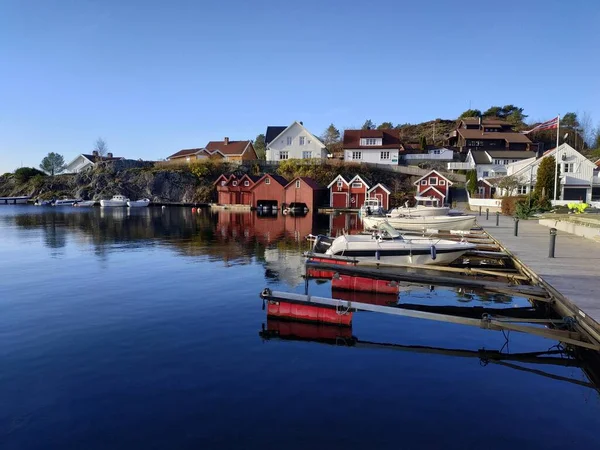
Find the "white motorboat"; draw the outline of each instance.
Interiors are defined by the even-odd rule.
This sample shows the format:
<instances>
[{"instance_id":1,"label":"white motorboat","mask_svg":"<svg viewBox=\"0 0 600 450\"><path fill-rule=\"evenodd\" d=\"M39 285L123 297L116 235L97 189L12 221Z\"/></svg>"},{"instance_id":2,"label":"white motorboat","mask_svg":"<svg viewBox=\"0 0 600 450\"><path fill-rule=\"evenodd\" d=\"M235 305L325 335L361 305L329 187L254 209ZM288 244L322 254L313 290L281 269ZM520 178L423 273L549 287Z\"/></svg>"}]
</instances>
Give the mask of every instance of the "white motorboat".
<instances>
[{"instance_id":1,"label":"white motorboat","mask_svg":"<svg viewBox=\"0 0 600 450\"><path fill-rule=\"evenodd\" d=\"M407 215L405 216L390 217L374 216L367 216L362 219L365 228L371 230L378 229L381 224L388 223L395 229L410 231L439 230L469 230L475 226L476 219L473 215L450 216L446 215L442 216L417 216Z\"/></svg>"},{"instance_id":2,"label":"white motorboat","mask_svg":"<svg viewBox=\"0 0 600 450\"><path fill-rule=\"evenodd\" d=\"M450 264L469 250L473 249L477 246L471 243L421 237L409 237L403 236L390 225L383 221L378 231L372 235L343 235L334 239L318 235L313 246L313 252L336 256L345 256L368 261L376 261L399 264L432 265L441 265Z\"/></svg>"},{"instance_id":3,"label":"white motorboat","mask_svg":"<svg viewBox=\"0 0 600 450\"><path fill-rule=\"evenodd\" d=\"M20 196L16 197L0 197L0 204L15 204L13 205L20 204L25 204L29 201L30 197L28 196Z\"/></svg>"},{"instance_id":4,"label":"white motorboat","mask_svg":"<svg viewBox=\"0 0 600 450\"><path fill-rule=\"evenodd\" d=\"M93 207L96 203L96 201L91 200L89 201L80 201L76 202L73 206L78 207Z\"/></svg>"},{"instance_id":5,"label":"white motorboat","mask_svg":"<svg viewBox=\"0 0 600 450\"><path fill-rule=\"evenodd\" d=\"M43 200L39 199L33 204L36 206L48 206L52 205L52 201L50 200Z\"/></svg>"},{"instance_id":6,"label":"white motorboat","mask_svg":"<svg viewBox=\"0 0 600 450\"><path fill-rule=\"evenodd\" d=\"M126 207L129 200L128 198L122 195L115 195L109 200L101 200L100 203L101 207Z\"/></svg>"},{"instance_id":7,"label":"white motorboat","mask_svg":"<svg viewBox=\"0 0 600 450\"><path fill-rule=\"evenodd\" d=\"M416 216L438 216L448 215L450 208L439 205L439 200L434 197L415 197L417 204L410 208L407 203L402 207L393 209L388 213L388 217L395 217L401 215L408 215L408 214Z\"/></svg>"},{"instance_id":8,"label":"white motorboat","mask_svg":"<svg viewBox=\"0 0 600 450\"><path fill-rule=\"evenodd\" d=\"M64 199L59 199L54 201L54 206L72 206L79 201L81 200L77 199L72 199L62 198Z\"/></svg>"},{"instance_id":9,"label":"white motorboat","mask_svg":"<svg viewBox=\"0 0 600 450\"><path fill-rule=\"evenodd\" d=\"M138 200L136 201L129 201L127 202L127 206L132 207L145 207L149 206L150 202L151 202L150 199L145 198L145 199Z\"/></svg>"},{"instance_id":10,"label":"white motorboat","mask_svg":"<svg viewBox=\"0 0 600 450\"><path fill-rule=\"evenodd\" d=\"M383 209L379 199L375 198L367 198L359 210L359 214L362 218L367 215L378 214L383 215Z\"/></svg>"}]
</instances>

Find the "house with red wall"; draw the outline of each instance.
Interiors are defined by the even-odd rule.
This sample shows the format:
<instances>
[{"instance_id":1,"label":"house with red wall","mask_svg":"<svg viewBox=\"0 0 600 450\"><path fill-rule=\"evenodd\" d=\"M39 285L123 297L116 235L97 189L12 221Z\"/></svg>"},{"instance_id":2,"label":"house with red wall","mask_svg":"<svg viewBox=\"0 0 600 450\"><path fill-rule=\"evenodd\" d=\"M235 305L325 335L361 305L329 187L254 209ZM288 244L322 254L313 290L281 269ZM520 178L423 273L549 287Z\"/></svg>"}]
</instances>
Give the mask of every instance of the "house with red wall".
<instances>
[{"instance_id":1,"label":"house with red wall","mask_svg":"<svg viewBox=\"0 0 600 450\"><path fill-rule=\"evenodd\" d=\"M239 204L239 190L237 187L237 177L234 175L227 176L223 174L214 182L217 192L217 204Z\"/></svg>"},{"instance_id":2,"label":"house with red wall","mask_svg":"<svg viewBox=\"0 0 600 450\"><path fill-rule=\"evenodd\" d=\"M265 174L250 188L252 200L251 205L252 207L257 208L260 206L265 207L275 207L280 210L285 200L285 186L289 183L286 179L278 175L270 174Z\"/></svg>"},{"instance_id":3,"label":"house with red wall","mask_svg":"<svg viewBox=\"0 0 600 450\"><path fill-rule=\"evenodd\" d=\"M440 202L440 204L448 203L449 186L453 184L449 179L445 177L435 170L432 170L425 175L413 183L417 186L417 195L424 197L436 197Z\"/></svg>"},{"instance_id":4,"label":"house with red wall","mask_svg":"<svg viewBox=\"0 0 600 450\"><path fill-rule=\"evenodd\" d=\"M386 186L381 183L379 183L371 187L367 192L367 198L372 199L377 199L384 210L389 210L389 200L391 192Z\"/></svg>"},{"instance_id":5,"label":"house with red wall","mask_svg":"<svg viewBox=\"0 0 600 450\"><path fill-rule=\"evenodd\" d=\"M322 205L326 200L327 190L313 179L308 177L296 177L285 186L285 201L286 205L290 205L293 203L303 203L311 211L315 211L317 207Z\"/></svg>"},{"instance_id":6,"label":"house with red wall","mask_svg":"<svg viewBox=\"0 0 600 450\"><path fill-rule=\"evenodd\" d=\"M350 208L360 208L364 203L367 197L367 193L370 187L369 183L365 179L358 175L357 175L349 182L350 186L349 190L350 196Z\"/></svg>"},{"instance_id":7,"label":"house with red wall","mask_svg":"<svg viewBox=\"0 0 600 450\"><path fill-rule=\"evenodd\" d=\"M350 203L349 193L350 187L349 183L342 175L338 175L327 187L329 189L330 201L330 206L333 208L348 208Z\"/></svg>"}]
</instances>

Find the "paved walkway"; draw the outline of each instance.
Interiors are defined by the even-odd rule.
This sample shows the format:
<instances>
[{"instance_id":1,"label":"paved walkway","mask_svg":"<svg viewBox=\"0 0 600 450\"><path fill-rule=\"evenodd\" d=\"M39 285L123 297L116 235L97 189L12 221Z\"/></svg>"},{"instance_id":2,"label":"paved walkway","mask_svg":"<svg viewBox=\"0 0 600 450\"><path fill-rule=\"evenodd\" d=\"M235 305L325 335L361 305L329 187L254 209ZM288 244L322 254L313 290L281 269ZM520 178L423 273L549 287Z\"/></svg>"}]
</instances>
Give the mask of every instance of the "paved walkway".
<instances>
[{"instance_id":1,"label":"paved walkway","mask_svg":"<svg viewBox=\"0 0 600 450\"><path fill-rule=\"evenodd\" d=\"M500 216L500 226L496 227L496 216L491 214L486 221L485 214L477 218L480 225L521 261L594 320L600 323L600 243L582 237L559 231L556 238L555 259L548 258L549 246L549 228L538 224L536 220L520 220L519 225L519 237L514 237L514 220L510 217Z\"/></svg>"}]
</instances>

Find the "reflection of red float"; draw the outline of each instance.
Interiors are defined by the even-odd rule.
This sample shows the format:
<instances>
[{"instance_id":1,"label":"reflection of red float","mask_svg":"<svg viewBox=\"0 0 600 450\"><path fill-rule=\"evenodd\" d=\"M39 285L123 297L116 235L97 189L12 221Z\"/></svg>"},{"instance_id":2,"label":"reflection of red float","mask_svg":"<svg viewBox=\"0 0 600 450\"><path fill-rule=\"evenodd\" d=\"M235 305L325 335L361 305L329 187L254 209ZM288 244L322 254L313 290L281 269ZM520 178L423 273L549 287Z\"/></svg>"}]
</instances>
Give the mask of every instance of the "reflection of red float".
<instances>
[{"instance_id":1,"label":"reflection of red float","mask_svg":"<svg viewBox=\"0 0 600 450\"><path fill-rule=\"evenodd\" d=\"M350 290L366 292L373 292L387 294L393 294L397 295L399 292L399 287L398 283L393 281L379 280L369 278L344 275L337 275L332 277L332 288L337 289Z\"/></svg>"},{"instance_id":2,"label":"reflection of red float","mask_svg":"<svg viewBox=\"0 0 600 450\"><path fill-rule=\"evenodd\" d=\"M286 321L269 318L267 321L267 332L272 336L274 335L281 338L322 341L334 341L338 339L352 339L352 329L348 327L339 327L320 324Z\"/></svg>"},{"instance_id":3,"label":"reflection of red float","mask_svg":"<svg viewBox=\"0 0 600 450\"><path fill-rule=\"evenodd\" d=\"M352 320L352 312L337 311L335 308L329 308L321 306L315 306L285 302L267 302L267 316L274 317L292 319L300 321L314 322L334 324L346 326L351 326Z\"/></svg>"},{"instance_id":4,"label":"reflection of red float","mask_svg":"<svg viewBox=\"0 0 600 450\"><path fill-rule=\"evenodd\" d=\"M332 289L332 298L334 298L354 302L364 303L383 306L397 306L399 299L397 294L378 293L368 292L362 292L336 289Z\"/></svg>"}]
</instances>

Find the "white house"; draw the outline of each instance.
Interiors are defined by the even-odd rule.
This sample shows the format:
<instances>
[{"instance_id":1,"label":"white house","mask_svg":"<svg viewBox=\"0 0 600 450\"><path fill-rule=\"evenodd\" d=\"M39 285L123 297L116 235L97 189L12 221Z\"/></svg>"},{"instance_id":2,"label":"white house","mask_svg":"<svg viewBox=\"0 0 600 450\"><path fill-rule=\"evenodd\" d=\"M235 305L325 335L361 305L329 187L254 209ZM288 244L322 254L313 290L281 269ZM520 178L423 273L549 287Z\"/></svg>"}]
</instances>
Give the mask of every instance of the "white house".
<instances>
[{"instance_id":1,"label":"white house","mask_svg":"<svg viewBox=\"0 0 600 450\"><path fill-rule=\"evenodd\" d=\"M419 162L424 160L431 161L453 161L454 157L454 151L443 147L438 148L430 148L425 151L412 152L401 154L401 158L409 163L414 163ZM404 149L408 150L406 144Z\"/></svg>"},{"instance_id":2,"label":"white house","mask_svg":"<svg viewBox=\"0 0 600 450\"><path fill-rule=\"evenodd\" d=\"M291 159L323 159L327 158L328 154L326 147L322 142L305 128L302 122L295 121L287 127L279 126L268 126L265 136L266 156L266 161L277 161Z\"/></svg>"},{"instance_id":3,"label":"white house","mask_svg":"<svg viewBox=\"0 0 600 450\"><path fill-rule=\"evenodd\" d=\"M394 129L385 129L383 130L345 130L343 140L344 160L349 161L383 164L394 165L398 165L399 157L402 147L399 137L399 131Z\"/></svg>"},{"instance_id":4,"label":"white house","mask_svg":"<svg viewBox=\"0 0 600 450\"><path fill-rule=\"evenodd\" d=\"M566 143L556 148L549 150L539 159L530 159L526 161L509 164L507 168L507 174L516 177L521 183L517 191L520 194L526 194L535 188L538 167L543 159L552 156L556 158L560 173L559 177L560 185L559 191L561 200L580 200L588 202L595 201L600 197L600 181L598 177L598 167Z\"/></svg>"},{"instance_id":5,"label":"white house","mask_svg":"<svg viewBox=\"0 0 600 450\"><path fill-rule=\"evenodd\" d=\"M476 151L470 150L467 155L466 159L464 163L448 163L448 170L477 170L477 178L493 178L507 175L507 168L509 164L518 162L526 159L535 158L535 153L530 151L504 150L505 151L480 150Z\"/></svg>"},{"instance_id":6,"label":"white house","mask_svg":"<svg viewBox=\"0 0 600 450\"><path fill-rule=\"evenodd\" d=\"M125 159L122 157L114 157L112 153L108 153L105 157L99 155L97 151L93 151L93 154L80 154L75 158L68 164L66 166L65 172L70 173L78 173L89 169L94 167L97 162L103 161L120 160Z\"/></svg>"}]
</instances>

